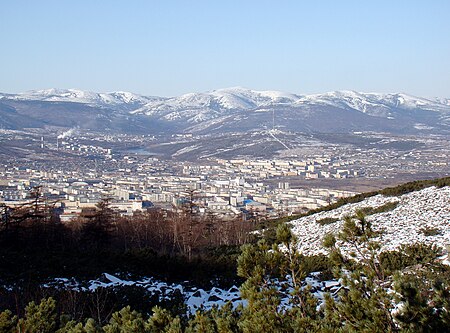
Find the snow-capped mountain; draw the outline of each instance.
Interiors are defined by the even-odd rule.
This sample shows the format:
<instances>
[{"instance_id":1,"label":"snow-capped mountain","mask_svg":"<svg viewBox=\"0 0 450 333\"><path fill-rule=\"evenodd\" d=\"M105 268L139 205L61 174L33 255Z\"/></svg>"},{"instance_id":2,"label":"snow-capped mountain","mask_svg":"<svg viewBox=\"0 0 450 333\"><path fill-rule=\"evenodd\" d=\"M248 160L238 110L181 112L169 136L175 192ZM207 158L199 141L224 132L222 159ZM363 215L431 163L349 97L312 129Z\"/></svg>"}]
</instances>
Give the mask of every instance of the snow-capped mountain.
<instances>
[{"instance_id":1,"label":"snow-capped mountain","mask_svg":"<svg viewBox=\"0 0 450 333\"><path fill-rule=\"evenodd\" d=\"M352 91L336 91L322 94L308 95L295 102L298 104L315 104L322 103L331 106L349 108L374 116L389 117L393 109L402 109L411 110L418 109L441 112L449 112L448 104L438 100L434 101L401 93L395 94L363 93Z\"/></svg>"},{"instance_id":2,"label":"snow-capped mountain","mask_svg":"<svg viewBox=\"0 0 450 333\"><path fill-rule=\"evenodd\" d=\"M332 131L365 130L408 131L408 128L415 130L428 130L436 128L436 122L447 127L450 123L450 107L447 101L430 100L403 94L392 94L360 93L352 91L341 91L311 95L299 95L275 91L257 91L238 87L218 90L205 93L193 93L171 98L151 101L140 108L136 109L131 113L146 115L163 121L178 122L187 125L187 130L192 132L214 130L218 128L222 130L230 130L242 127L247 129L253 125L256 128L267 128L274 124L273 113L277 114L275 122L282 128L292 131ZM388 121L385 125L380 123Z\"/></svg>"},{"instance_id":3,"label":"snow-capped mountain","mask_svg":"<svg viewBox=\"0 0 450 333\"><path fill-rule=\"evenodd\" d=\"M289 104L299 100L300 96L292 94L275 91L256 91L238 87L236 88L221 89L206 93L191 93L176 97L163 100L155 100L132 112L135 114L145 114L151 116L159 116L169 120L182 118L195 123L216 118L220 116L225 115L230 111L238 111L253 110L265 106Z\"/></svg>"},{"instance_id":4,"label":"snow-capped mountain","mask_svg":"<svg viewBox=\"0 0 450 333\"><path fill-rule=\"evenodd\" d=\"M149 102L133 113L144 113L150 115L167 112L179 112L187 110L207 110L219 112L229 110L248 110L265 107L284 105L289 105L293 107L305 105L325 105L342 108L349 108L375 116L382 116L388 111L394 108L415 109L449 112L449 100L430 100L405 94L360 93L353 91L338 91L321 94L299 95L276 91L257 91L238 87L218 90L205 93L191 93L176 97Z\"/></svg>"},{"instance_id":5,"label":"snow-capped mountain","mask_svg":"<svg viewBox=\"0 0 450 333\"><path fill-rule=\"evenodd\" d=\"M352 91L340 91L309 95L300 95L276 91L259 91L238 87L199 93L191 93L176 97L148 97L126 92L99 93L70 89L63 90L57 89L40 90L17 94L0 94L0 128L40 127L46 125L61 126L65 122L85 128L101 130L103 129L146 132L172 129L178 132L200 132L198 133L262 130L275 126L279 129L294 132L338 132L363 131L382 131L394 133L450 133L450 99L429 99L400 94L361 93Z\"/></svg>"},{"instance_id":6,"label":"snow-capped mountain","mask_svg":"<svg viewBox=\"0 0 450 333\"><path fill-rule=\"evenodd\" d=\"M88 105L98 107L120 108L124 106L132 106L136 108L156 99L157 100L162 99L158 97L148 97L128 92L118 91L120 92L100 93L85 91L74 89L53 89L39 90L34 90L17 94L0 94L3 98L18 101L34 101L57 102L67 102L87 104Z\"/></svg>"}]
</instances>

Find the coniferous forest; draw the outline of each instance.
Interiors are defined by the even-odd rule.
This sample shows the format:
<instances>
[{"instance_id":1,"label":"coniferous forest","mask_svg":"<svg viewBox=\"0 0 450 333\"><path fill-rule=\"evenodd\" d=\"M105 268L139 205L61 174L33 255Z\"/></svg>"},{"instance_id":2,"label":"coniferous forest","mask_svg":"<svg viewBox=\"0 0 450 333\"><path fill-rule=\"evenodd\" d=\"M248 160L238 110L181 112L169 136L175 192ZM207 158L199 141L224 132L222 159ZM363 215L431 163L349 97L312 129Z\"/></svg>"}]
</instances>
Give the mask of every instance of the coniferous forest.
<instances>
[{"instance_id":1,"label":"coniferous forest","mask_svg":"<svg viewBox=\"0 0 450 333\"><path fill-rule=\"evenodd\" d=\"M0 332L445 332L450 331L450 268L441 263L442 248L420 244L412 244L393 251L379 253L380 244L373 240L375 234L363 211L347 217L339 233L327 235L322 241L328 253L322 256L305 256L298 251L297 240L283 219L276 221L240 220L220 221L211 216L197 216L189 205L177 214L155 209L126 218L111 210L107 200L100 202L95 210L85 212L78 220L64 224L58 221L51 203L42 198L36 188L28 204L14 210L2 207L0 274ZM191 315L187 313L182 295L176 294L169 300L161 300L143 288L132 286L78 290L51 287L44 284L53 278L74 277L82 281L96 277L105 272L135 276L152 276L171 281L188 280L201 287L214 283L224 286L239 284L242 298L246 300L245 305L234 307L230 303L222 307L199 311ZM322 300L317 299L309 286L304 283L306 275L317 271L324 279L335 278L341 285L337 293L325 293ZM432 185L448 186L449 177L434 181L416 182L385 190L385 195L397 195ZM337 241L346 243L353 248L353 256L345 257L336 245ZM345 201L362 200L363 195Z\"/></svg>"}]
</instances>

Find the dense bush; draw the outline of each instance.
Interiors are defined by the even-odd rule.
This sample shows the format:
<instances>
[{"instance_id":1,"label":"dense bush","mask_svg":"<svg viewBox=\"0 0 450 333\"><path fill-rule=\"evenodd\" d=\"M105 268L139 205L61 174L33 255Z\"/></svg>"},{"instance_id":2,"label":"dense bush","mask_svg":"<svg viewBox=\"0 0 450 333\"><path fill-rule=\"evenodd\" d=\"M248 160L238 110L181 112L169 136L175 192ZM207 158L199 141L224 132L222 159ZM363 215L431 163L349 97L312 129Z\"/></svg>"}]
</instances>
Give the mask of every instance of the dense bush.
<instances>
[{"instance_id":1,"label":"dense bush","mask_svg":"<svg viewBox=\"0 0 450 333\"><path fill-rule=\"evenodd\" d=\"M425 227L420 230L424 235L425 236L432 236L441 235L441 230L439 228L429 227Z\"/></svg>"},{"instance_id":2,"label":"dense bush","mask_svg":"<svg viewBox=\"0 0 450 333\"><path fill-rule=\"evenodd\" d=\"M318 224L323 226L324 225L332 224L338 221L340 219L336 218L326 217L328 218L325 218L317 220L316 221Z\"/></svg>"},{"instance_id":3,"label":"dense bush","mask_svg":"<svg viewBox=\"0 0 450 333\"><path fill-rule=\"evenodd\" d=\"M372 215L386 212L394 210L398 205L398 202L389 202L385 204L378 207L365 207L361 209L361 212L366 215Z\"/></svg>"},{"instance_id":4,"label":"dense bush","mask_svg":"<svg viewBox=\"0 0 450 333\"><path fill-rule=\"evenodd\" d=\"M416 244L403 245L397 250L390 251L386 251L380 254L379 262L382 267L390 272L403 269L410 266L421 264L426 264L433 263L439 255L441 251L438 247L434 246L430 246L422 243L414 243Z\"/></svg>"}]
</instances>

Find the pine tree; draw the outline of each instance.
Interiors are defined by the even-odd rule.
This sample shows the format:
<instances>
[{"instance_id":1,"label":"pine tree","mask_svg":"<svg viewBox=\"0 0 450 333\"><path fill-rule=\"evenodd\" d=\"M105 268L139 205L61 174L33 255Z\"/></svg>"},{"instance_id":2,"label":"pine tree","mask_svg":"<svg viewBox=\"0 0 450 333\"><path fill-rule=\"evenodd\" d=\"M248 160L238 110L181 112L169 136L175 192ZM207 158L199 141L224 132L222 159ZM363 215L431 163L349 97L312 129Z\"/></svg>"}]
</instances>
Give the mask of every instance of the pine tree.
<instances>
[{"instance_id":1,"label":"pine tree","mask_svg":"<svg viewBox=\"0 0 450 333\"><path fill-rule=\"evenodd\" d=\"M9 333L13 333L16 331L17 323L18 320L16 316L13 316L11 311L10 310L6 310L0 313L0 332Z\"/></svg>"},{"instance_id":2,"label":"pine tree","mask_svg":"<svg viewBox=\"0 0 450 333\"><path fill-rule=\"evenodd\" d=\"M179 317L173 317L168 311L157 306L152 309L153 314L146 323L145 328L147 332L156 333L162 332L169 333L181 333L182 331L181 321Z\"/></svg>"},{"instance_id":3,"label":"pine tree","mask_svg":"<svg viewBox=\"0 0 450 333\"><path fill-rule=\"evenodd\" d=\"M130 305L117 312L113 313L109 324L104 326L103 329L105 333L140 333L145 332L145 322L141 314L136 311L131 310Z\"/></svg>"},{"instance_id":4,"label":"pine tree","mask_svg":"<svg viewBox=\"0 0 450 333\"><path fill-rule=\"evenodd\" d=\"M335 276L342 281L343 287L339 294L339 300L336 301L328 295L326 298L325 317L327 325L337 327L350 332L392 332L397 331L397 326L392 316L393 304L393 296L387 293L385 286L385 274L379 264L378 251L380 245L370 239L374 234L370 224L360 210L356 215L356 221L350 216L344 217L344 225L338 237L340 241L352 247L351 255L357 260L352 260L344 257L336 245L336 238L332 235L327 235L324 240L324 245L330 249L330 257L336 265Z\"/></svg>"},{"instance_id":5,"label":"pine tree","mask_svg":"<svg viewBox=\"0 0 450 333\"><path fill-rule=\"evenodd\" d=\"M217 333L225 333L240 332L238 326L238 322L242 312L233 309L233 306L231 302L229 302L223 306L219 309L220 308L213 308L210 313L211 316L215 322L216 328Z\"/></svg>"},{"instance_id":6,"label":"pine tree","mask_svg":"<svg viewBox=\"0 0 450 333\"><path fill-rule=\"evenodd\" d=\"M303 281L306 276L303 261L304 257L299 252L297 243L288 225L280 223L276 232L276 243L271 247L263 240L254 245L247 245L242 248L242 253L238 260L238 275L247 279L241 287L241 296L249 302L242 310L242 317L238 325L243 332L251 332L258 331L265 332L274 331L278 332L303 331L312 331L318 327L319 314L316 310L317 302L307 286L303 286Z\"/></svg>"},{"instance_id":7,"label":"pine tree","mask_svg":"<svg viewBox=\"0 0 450 333\"><path fill-rule=\"evenodd\" d=\"M71 320L73 321L68 321L64 326L57 331L57 333L102 333L104 332L102 328L96 323L94 319L90 318L88 320L87 318L85 325L81 323Z\"/></svg>"},{"instance_id":8,"label":"pine tree","mask_svg":"<svg viewBox=\"0 0 450 333\"><path fill-rule=\"evenodd\" d=\"M209 315L209 314L201 311L197 311L194 317L190 320L188 325L185 331L187 333L212 333L216 332L215 324L213 320Z\"/></svg>"},{"instance_id":9,"label":"pine tree","mask_svg":"<svg viewBox=\"0 0 450 333\"><path fill-rule=\"evenodd\" d=\"M18 329L20 332L41 333L52 333L56 331L57 322L56 324L57 315L55 310L56 306L56 302L53 298L43 299L38 306L33 302L29 303L25 310L25 318L21 318L18 323Z\"/></svg>"},{"instance_id":10,"label":"pine tree","mask_svg":"<svg viewBox=\"0 0 450 333\"><path fill-rule=\"evenodd\" d=\"M416 272L414 274L406 273L397 275L395 283L396 298L399 308L395 315L396 320L404 331L411 332L450 332L450 317L449 313L450 305L450 286L447 279L441 279L440 273L425 270Z\"/></svg>"}]
</instances>

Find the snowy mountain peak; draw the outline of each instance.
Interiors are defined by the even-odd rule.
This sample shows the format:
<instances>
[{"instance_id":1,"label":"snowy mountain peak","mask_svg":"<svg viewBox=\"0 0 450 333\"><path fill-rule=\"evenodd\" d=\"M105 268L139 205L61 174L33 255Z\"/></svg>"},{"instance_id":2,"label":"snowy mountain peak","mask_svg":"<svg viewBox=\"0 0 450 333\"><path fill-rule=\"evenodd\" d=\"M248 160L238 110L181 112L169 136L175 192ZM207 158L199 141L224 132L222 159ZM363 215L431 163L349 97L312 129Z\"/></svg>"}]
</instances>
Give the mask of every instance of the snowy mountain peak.
<instances>
[{"instance_id":1,"label":"snowy mountain peak","mask_svg":"<svg viewBox=\"0 0 450 333\"><path fill-rule=\"evenodd\" d=\"M300 96L290 93L279 91L259 91L241 87L234 87L230 88L226 88L212 91L213 94L224 95L228 94L229 95L233 95L238 97L245 98L255 101L262 100L266 100L266 102L276 102L289 101L293 102L300 98Z\"/></svg>"},{"instance_id":2,"label":"snowy mountain peak","mask_svg":"<svg viewBox=\"0 0 450 333\"><path fill-rule=\"evenodd\" d=\"M138 107L156 98L142 96L129 92L125 92L121 91L108 93L99 93L74 89L65 89L49 88L51 89L38 90L34 90L22 93L4 95L4 98L20 101L35 101L58 102L68 102L88 104L89 105L99 107L120 108L127 105L134 105Z\"/></svg>"},{"instance_id":3,"label":"snowy mountain peak","mask_svg":"<svg viewBox=\"0 0 450 333\"><path fill-rule=\"evenodd\" d=\"M17 94L0 94L1 97L16 100L66 102L73 102L101 106L110 106L126 104L131 104L135 106L134 113L153 113L159 110L174 110L181 111L187 109L208 109L218 112L229 110L246 110L280 104L296 106L308 104L323 104L338 107L348 107L366 113L376 115L382 110L393 108L419 108L440 111L448 111L450 104L450 99L428 99L401 93L382 94L378 93L363 93L350 90L335 91L318 94L302 95L279 91L259 91L237 86L200 93L189 93L176 97L149 97L123 91L119 91L107 93L99 93L74 89L60 89L54 88L42 90L34 90Z\"/></svg>"},{"instance_id":4,"label":"snowy mountain peak","mask_svg":"<svg viewBox=\"0 0 450 333\"><path fill-rule=\"evenodd\" d=\"M66 102L84 104L90 107L119 114L125 119L144 121L176 127L188 131L206 131L213 128L231 130L240 127L262 129L273 125L273 115L277 114L276 122L280 128L288 128L294 131L335 131L354 131L366 130L371 131L416 132L431 131L442 133L450 133L450 99L429 99L417 97L402 93L383 94L379 93L365 93L348 90L306 95L302 95L279 91L265 90L258 91L240 87L232 87L199 93L190 93L175 97L148 97L122 91L103 93L90 92L74 89L57 89L37 90L19 94L0 94L1 102L9 104L14 108L14 104L26 100L29 109L34 107L32 101L53 102L61 103ZM12 127L16 120L11 119L3 126ZM47 107L41 103L40 108Z\"/></svg>"},{"instance_id":5,"label":"snowy mountain peak","mask_svg":"<svg viewBox=\"0 0 450 333\"><path fill-rule=\"evenodd\" d=\"M349 90L345 91L336 91L318 94L307 95L297 101L298 105L318 104L327 105L340 108L350 108L367 114L372 116L387 117L397 109L418 109L442 112L449 112L450 110L447 105L435 99L435 101L402 93L391 93L387 94L375 93L364 93Z\"/></svg>"},{"instance_id":6,"label":"snowy mountain peak","mask_svg":"<svg viewBox=\"0 0 450 333\"><path fill-rule=\"evenodd\" d=\"M301 98L300 96L293 94L277 91L258 91L240 87L233 87L231 88L225 88L203 93L189 93L176 97L168 98L164 100L157 100L149 102L141 108L137 109L132 113L151 115L159 115L171 119L176 115L178 118L180 112L186 116L191 115L196 110L202 114L201 120L213 118L221 114L226 114L230 111L235 110L239 110L243 111L282 104L287 105L294 103ZM200 119L196 116L195 119Z\"/></svg>"}]
</instances>

